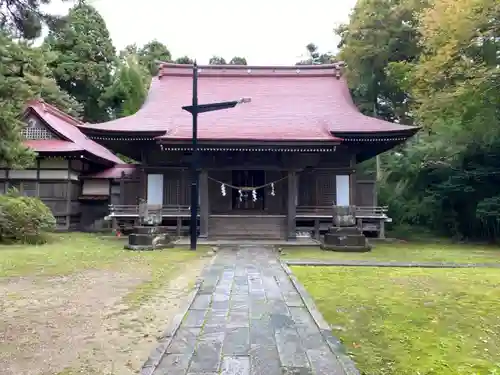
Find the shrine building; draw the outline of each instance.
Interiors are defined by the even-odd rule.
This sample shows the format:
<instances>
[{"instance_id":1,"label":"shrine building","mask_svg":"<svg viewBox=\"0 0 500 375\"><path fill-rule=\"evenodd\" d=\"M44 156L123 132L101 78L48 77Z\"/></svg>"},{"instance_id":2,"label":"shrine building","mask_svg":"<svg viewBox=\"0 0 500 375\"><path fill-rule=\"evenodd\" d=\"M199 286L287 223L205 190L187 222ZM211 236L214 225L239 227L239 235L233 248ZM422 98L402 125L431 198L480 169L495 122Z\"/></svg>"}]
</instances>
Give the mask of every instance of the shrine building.
<instances>
[{"instance_id":1,"label":"shrine building","mask_svg":"<svg viewBox=\"0 0 500 375\"><path fill-rule=\"evenodd\" d=\"M358 175L356 165L405 141L417 132L418 128L389 122L363 115L354 104L339 64L325 65L280 67L256 66L199 66L198 91L200 104L251 98L251 102L225 110L203 113L198 116L198 142L200 154L199 227L199 236L206 238L243 238L294 239L302 232L313 231L318 237L322 226L331 223L331 205L357 206L360 215L366 217L366 229L381 233L384 213L377 206L374 177ZM143 198L149 205L162 205L163 225L172 226L180 235L188 229L190 200L190 166L192 147L192 116L181 108L191 104L193 86L192 65L161 64L158 76L153 78L147 99L141 109L134 115L99 124L75 124L88 139L136 161L139 165L118 176L114 167L92 176L101 178L102 189L109 188L112 180L119 191L110 215L116 223L137 218L139 200Z\"/></svg>"}]
</instances>

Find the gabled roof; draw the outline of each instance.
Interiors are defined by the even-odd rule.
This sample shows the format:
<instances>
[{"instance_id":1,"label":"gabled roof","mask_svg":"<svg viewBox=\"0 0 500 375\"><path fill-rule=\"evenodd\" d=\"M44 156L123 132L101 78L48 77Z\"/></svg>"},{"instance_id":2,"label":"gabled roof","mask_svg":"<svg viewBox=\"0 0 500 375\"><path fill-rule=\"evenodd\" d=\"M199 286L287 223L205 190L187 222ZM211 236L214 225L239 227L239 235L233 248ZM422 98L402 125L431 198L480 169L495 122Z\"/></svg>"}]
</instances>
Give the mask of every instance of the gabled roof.
<instances>
[{"instance_id":1,"label":"gabled roof","mask_svg":"<svg viewBox=\"0 0 500 375\"><path fill-rule=\"evenodd\" d=\"M61 111L55 107L41 100L35 100L28 103L25 113L26 116L31 111L43 121L45 125L62 139L54 139L26 140L24 144L38 152L48 152L55 153L74 152L78 151L85 152L107 163L118 164L123 164L123 161L108 149L91 140L79 130L78 126L84 123Z\"/></svg>"},{"instance_id":2,"label":"gabled roof","mask_svg":"<svg viewBox=\"0 0 500 375\"><path fill-rule=\"evenodd\" d=\"M200 104L237 100L244 97L251 97L251 103L240 105L235 108L200 114L198 118L198 136L200 140L234 141L321 141L340 142L344 135L355 134L359 136L378 134L412 136L418 129L373 118L361 114L354 104L345 79L341 77L340 68L337 64L325 65L282 67L218 66L200 66L198 89ZM80 125L81 129L88 134L144 134L148 132L162 140L187 140L192 138L192 117L180 107L192 104L192 65L163 64L157 77L153 79L146 102L136 114L105 123Z\"/></svg>"}]
</instances>

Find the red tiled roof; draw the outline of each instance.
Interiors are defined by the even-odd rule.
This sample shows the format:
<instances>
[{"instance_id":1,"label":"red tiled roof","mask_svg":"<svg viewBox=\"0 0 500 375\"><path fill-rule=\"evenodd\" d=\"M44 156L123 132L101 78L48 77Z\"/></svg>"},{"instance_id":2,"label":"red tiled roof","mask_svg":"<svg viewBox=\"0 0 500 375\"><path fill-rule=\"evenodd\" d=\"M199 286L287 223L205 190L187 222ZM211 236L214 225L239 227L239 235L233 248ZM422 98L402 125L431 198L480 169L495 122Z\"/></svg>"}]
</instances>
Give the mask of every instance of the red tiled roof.
<instances>
[{"instance_id":1,"label":"red tiled roof","mask_svg":"<svg viewBox=\"0 0 500 375\"><path fill-rule=\"evenodd\" d=\"M220 66L200 66L198 93L200 104L222 101L237 100L244 97L251 97L251 103L240 105L235 108L200 114L198 118L198 135L201 140L256 140L307 141L340 141L334 134L346 132L353 133L400 132L411 128L366 116L360 113L352 101L346 82L340 75L338 65L318 65L311 66L276 67ZM192 119L189 113L180 108L191 104L192 92L192 65L163 64L158 77L153 78L148 97L142 108L134 115L101 124L85 124L82 128L119 132L166 132L160 139L190 139L192 135Z\"/></svg>"},{"instance_id":2,"label":"red tiled roof","mask_svg":"<svg viewBox=\"0 0 500 375\"><path fill-rule=\"evenodd\" d=\"M137 167L137 165L133 164L118 164L113 167L104 170L95 174L84 176L81 177L85 178L102 179L118 179L122 177L122 172L126 177L133 174Z\"/></svg>"},{"instance_id":3,"label":"red tiled roof","mask_svg":"<svg viewBox=\"0 0 500 375\"><path fill-rule=\"evenodd\" d=\"M57 133L62 136L66 140L48 140L26 141L26 143L30 148L32 143L37 147L36 151L44 152L85 151L97 157L113 163L121 164L125 163L109 150L88 138L79 130L78 126L83 124L82 122L57 109L57 108L40 100L36 100L28 103L27 110L31 109L51 128ZM69 147L68 143L74 145Z\"/></svg>"},{"instance_id":4,"label":"red tiled roof","mask_svg":"<svg viewBox=\"0 0 500 375\"><path fill-rule=\"evenodd\" d=\"M24 141L25 145L30 148L37 152L52 152L56 153L61 151L62 153L67 152L84 151L82 148L75 144L75 143L63 140L49 139L51 140L28 140Z\"/></svg>"}]
</instances>

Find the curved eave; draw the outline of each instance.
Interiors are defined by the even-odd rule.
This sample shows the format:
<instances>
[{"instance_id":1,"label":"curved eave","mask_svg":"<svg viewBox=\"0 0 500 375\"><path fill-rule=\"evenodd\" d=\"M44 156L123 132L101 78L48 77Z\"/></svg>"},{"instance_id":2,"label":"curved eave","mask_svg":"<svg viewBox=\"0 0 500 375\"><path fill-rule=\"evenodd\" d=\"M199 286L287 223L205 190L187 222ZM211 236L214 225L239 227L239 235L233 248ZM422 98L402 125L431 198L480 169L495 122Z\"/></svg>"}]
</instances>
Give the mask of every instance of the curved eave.
<instances>
[{"instance_id":1,"label":"curved eave","mask_svg":"<svg viewBox=\"0 0 500 375\"><path fill-rule=\"evenodd\" d=\"M420 127L409 126L405 129L388 131L364 132L332 132L332 135L342 138L343 142L391 142L398 141L402 142L415 135L420 129Z\"/></svg>"},{"instance_id":2,"label":"curved eave","mask_svg":"<svg viewBox=\"0 0 500 375\"><path fill-rule=\"evenodd\" d=\"M110 167L114 166L116 163L107 159L98 156L86 150L68 151L59 151L55 150L53 151L34 151L41 157L58 157L62 158L75 159L79 160L84 159L103 166Z\"/></svg>"},{"instance_id":3,"label":"curved eave","mask_svg":"<svg viewBox=\"0 0 500 375\"><path fill-rule=\"evenodd\" d=\"M356 146L358 150L357 155L357 162L361 162L370 159L403 143L416 134L420 128L418 127L412 127L409 129L405 129L400 131L384 132L379 132L370 134L350 133L341 133L344 139L342 143L346 145Z\"/></svg>"},{"instance_id":4,"label":"curved eave","mask_svg":"<svg viewBox=\"0 0 500 375\"><path fill-rule=\"evenodd\" d=\"M96 140L118 140L116 141L125 140L153 140L161 136L165 135L166 131L128 131L108 129L101 129L85 126L83 125L78 127L82 133Z\"/></svg>"},{"instance_id":5,"label":"curved eave","mask_svg":"<svg viewBox=\"0 0 500 375\"><path fill-rule=\"evenodd\" d=\"M250 145L254 144L281 145L323 145L321 146L330 145L339 145L343 140L343 139L333 136L329 139L300 139L296 140L270 139L269 137L255 138L212 138L198 138L198 143L208 145L223 145L246 144ZM174 138L158 137L157 140L162 144L190 144L192 138Z\"/></svg>"}]
</instances>

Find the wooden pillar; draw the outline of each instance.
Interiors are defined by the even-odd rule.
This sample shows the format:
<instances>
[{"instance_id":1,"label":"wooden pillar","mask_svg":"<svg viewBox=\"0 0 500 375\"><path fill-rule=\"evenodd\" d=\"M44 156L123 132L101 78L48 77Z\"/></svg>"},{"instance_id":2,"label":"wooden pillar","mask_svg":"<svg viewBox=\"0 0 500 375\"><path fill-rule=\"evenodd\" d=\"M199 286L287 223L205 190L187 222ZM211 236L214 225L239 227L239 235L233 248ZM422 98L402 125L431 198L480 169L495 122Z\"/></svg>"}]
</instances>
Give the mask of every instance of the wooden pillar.
<instances>
[{"instance_id":1,"label":"wooden pillar","mask_svg":"<svg viewBox=\"0 0 500 375\"><path fill-rule=\"evenodd\" d=\"M209 203L208 180L208 173L206 169L200 171L199 184L200 203L199 207L200 219L200 236L198 237L204 238L208 238L208 232L209 210Z\"/></svg>"},{"instance_id":2,"label":"wooden pillar","mask_svg":"<svg viewBox=\"0 0 500 375\"><path fill-rule=\"evenodd\" d=\"M121 205L125 205L125 172L122 172L120 177L119 184L120 189L119 190L120 193L119 198L119 202Z\"/></svg>"},{"instance_id":3,"label":"wooden pillar","mask_svg":"<svg viewBox=\"0 0 500 375\"><path fill-rule=\"evenodd\" d=\"M141 199L147 200L147 173L145 169L143 168L142 168L139 174L140 186L140 190L138 199L139 198L143 198ZM139 202L136 203L139 204Z\"/></svg>"},{"instance_id":4,"label":"wooden pillar","mask_svg":"<svg viewBox=\"0 0 500 375\"><path fill-rule=\"evenodd\" d=\"M296 180L297 182L296 175L296 171L288 171L288 203L287 208L288 206L287 213L287 239L292 240L296 239L296 199L297 193Z\"/></svg>"},{"instance_id":5,"label":"wooden pillar","mask_svg":"<svg viewBox=\"0 0 500 375\"><path fill-rule=\"evenodd\" d=\"M176 229L176 234L177 238L179 238L181 237L182 223L182 217L178 216L177 218Z\"/></svg>"},{"instance_id":6,"label":"wooden pillar","mask_svg":"<svg viewBox=\"0 0 500 375\"><path fill-rule=\"evenodd\" d=\"M314 222L314 236L317 241L321 240L320 239L320 221L319 219L315 219Z\"/></svg>"},{"instance_id":7,"label":"wooden pillar","mask_svg":"<svg viewBox=\"0 0 500 375\"><path fill-rule=\"evenodd\" d=\"M66 206L66 218L65 229L69 231L70 225L71 215L72 195L71 197L72 192L71 171L71 162L68 158L67 160L68 164L67 170L68 168L67 183L67 194L66 199L67 197Z\"/></svg>"},{"instance_id":8,"label":"wooden pillar","mask_svg":"<svg viewBox=\"0 0 500 375\"><path fill-rule=\"evenodd\" d=\"M111 222L112 231L115 233L117 232L119 228L118 227L117 219L116 217L112 217Z\"/></svg>"},{"instance_id":9,"label":"wooden pillar","mask_svg":"<svg viewBox=\"0 0 500 375\"><path fill-rule=\"evenodd\" d=\"M349 178L350 190L350 204L351 206L355 206L357 201L356 196L357 192L357 188L356 167L356 155L351 156L350 167L351 169Z\"/></svg>"}]
</instances>

